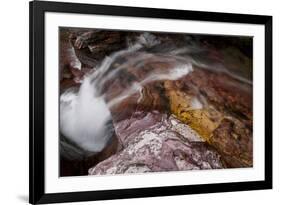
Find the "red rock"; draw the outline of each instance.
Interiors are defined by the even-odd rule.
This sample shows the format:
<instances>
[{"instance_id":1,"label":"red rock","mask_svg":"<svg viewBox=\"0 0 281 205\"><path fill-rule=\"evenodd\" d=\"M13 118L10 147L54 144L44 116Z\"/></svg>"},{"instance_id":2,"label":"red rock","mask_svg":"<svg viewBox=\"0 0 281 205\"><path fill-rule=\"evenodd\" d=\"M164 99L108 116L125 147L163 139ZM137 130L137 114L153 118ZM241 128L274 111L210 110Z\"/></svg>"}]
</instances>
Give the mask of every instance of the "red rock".
<instances>
[{"instance_id":1,"label":"red rock","mask_svg":"<svg viewBox=\"0 0 281 205\"><path fill-rule=\"evenodd\" d=\"M151 37L153 41L160 41L157 45L152 46L148 43L140 50L120 57L111 65L108 72L113 72L119 70L114 77L105 82L100 90L100 94L104 95L107 103L109 104L120 148L119 153L108 151L112 156L108 158L98 158L103 161L89 161L92 167L89 171L90 174L117 174L121 173L202 169L233 167L251 167L253 163L252 114L252 85L231 72L241 70L249 76L249 70L231 65L231 70L216 68L217 63L225 63L224 54L217 50L208 50L204 52L164 55L168 52L172 51L181 46L184 39L177 35L155 34ZM61 89L79 85L79 81L85 73L90 72L92 68L100 64L103 59L116 51L124 49L129 35L127 32L108 31L101 31L94 29L86 29L71 36L71 42L78 58L82 63L81 71L72 66L74 61L69 53L62 56L60 68L62 72ZM141 83L154 73L159 76L177 65L184 63L187 64L188 60L192 54L196 61L198 56L206 59L212 65L204 69L195 65L193 71L179 79L170 80L169 84L165 78L140 85L141 89L125 97L115 104L111 101L127 93L137 83ZM184 114L185 110L180 108L188 105L187 100L197 99L200 103L199 108L192 108L195 112L187 116L188 120L183 120L178 113ZM192 134L192 123L198 126L198 134ZM176 120L173 116L167 117L172 113L176 114L182 122ZM130 40L135 43L137 35L133 33ZM207 131L207 138L200 133L199 129ZM181 131L175 129L175 127L184 127ZM205 122L205 127L200 125ZM172 121L176 121L174 126ZM141 39L145 41L150 39ZM64 51L68 49L67 45Z\"/></svg>"},{"instance_id":2,"label":"red rock","mask_svg":"<svg viewBox=\"0 0 281 205\"><path fill-rule=\"evenodd\" d=\"M151 113L136 113L129 119L118 122L115 126L117 136L123 147L122 151L101 162L89 170L89 175L115 174L134 173L153 172L204 169L216 169L223 168L224 166L220 156L215 150L202 141L196 133L186 125L183 124L172 116L168 117L164 114L159 113L155 111Z\"/></svg>"}]
</instances>

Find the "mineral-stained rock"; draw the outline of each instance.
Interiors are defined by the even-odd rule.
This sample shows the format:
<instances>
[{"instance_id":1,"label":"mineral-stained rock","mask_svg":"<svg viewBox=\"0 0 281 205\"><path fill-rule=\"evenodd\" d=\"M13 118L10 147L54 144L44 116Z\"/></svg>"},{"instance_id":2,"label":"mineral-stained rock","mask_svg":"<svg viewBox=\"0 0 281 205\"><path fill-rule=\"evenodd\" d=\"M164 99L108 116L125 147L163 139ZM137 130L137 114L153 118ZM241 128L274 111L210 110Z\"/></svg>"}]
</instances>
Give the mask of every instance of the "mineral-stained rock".
<instances>
[{"instance_id":1,"label":"mineral-stained rock","mask_svg":"<svg viewBox=\"0 0 281 205\"><path fill-rule=\"evenodd\" d=\"M126 38L127 32L110 31L104 30L90 29L83 32L73 32L70 36L70 40L75 50L76 55L79 59L83 67L92 68L96 66L107 56L118 50L124 49L126 46Z\"/></svg>"},{"instance_id":2,"label":"mineral-stained rock","mask_svg":"<svg viewBox=\"0 0 281 205\"><path fill-rule=\"evenodd\" d=\"M143 44L145 50L155 53L163 53L172 51L187 42L186 36L178 34L172 34L168 35L161 33L153 32L149 33L145 32L142 33L110 30L88 29L81 29L79 30L73 29L70 35L70 40L75 50L76 55L81 62L83 67L87 67L92 68L96 66L106 57L117 51L127 48L128 45L139 44Z\"/></svg>"},{"instance_id":3,"label":"mineral-stained rock","mask_svg":"<svg viewBox=\"0 0 281 205\"><path fill-rule=\"evenodd\" d=\"M70 78L71 76L69 69L73 68L80 69L81 65L80 61L78 59L75 54L74 50L70 43L68 38L69 34L68 32L63 30L64 31L60 32L59 56L59 62L60 76L60 80L62 80L64 78Z\"/></svg>"},{"instance_id":4,"label":"mineral-stained rock","mask_svg":"<svg viewBox=\"0 0 281 205\"><path fill-rule=\"evenodd\" d=\"M154 110L168 111L169 109L168 99L165 95L164 80L166 79L173 78L173 70L176 74L180 70L175 70L178 66L187 66L180 71L188 73L189 69L189 64L185 64L170 56L154 55L148 55L142 52L135 52L130 57L126 56L128 58L125 62L118 59L121 64L118 68L113 68L111 72L114 73L113 77L104 81L100 92L105 95L105 98L110 108L114 122L125 119L137 110L147 111ZM108 74L110 77L111 73Z\"/></svg>"},{"instance_id":5,"label":"mineral-stained rock","mask_svg":"<svg viewBox=\"0 0 281 205\"><path fill-rule=\"evenodd\" d=\"M180 89L178 82L183 82L181 81L175 81L177 82L169 81L165 81L166 94L170 102L170 108L171 112L177 116L181 120L189 125L200 134L201 138L202 136L207 142L211 134L216 128L219 124L222 118L222 114L215 110L212 106L207 104L203 102L202 96L196 91L185 88L186 89ZM193 73L189 74L193 76Z\"/></svg>"},{"instance_id":6,"label":"mineral-stained rock","mask_svg":"<svg viewBox=\"0 0 281 205\"><path fill-rule=\"evenodd\" d=\"M60 49L59 56L59 71L60 85L61 91L63 91L69 88L74 87L78 87L82 78L84 74L84 73L81 69L81 64L77 57L76 58L75 52L69 41L68 36L69 35L67 31L65 31L60 33L60 42L59 51Z\"/></svg>"},{"instance_id":7,"label":"mineral-stained rock","mask_svg":"<svg viewBox=\"0 0 281 205\"><path fill-rule=\"evenodd\" d=\"M220 72L209 71L205 69L196 69L191 75L187 75L183 81L185 85L191 84L195 88L207 99L209 103L213 104L219 111L226 111L231 114L247 120L252 120L252 85L238 80L230 74L218 71Z\"/></svg>"},{"instance_id":8,"label":"mineral-stained rock","mask_svg":"<svg viewBox=\"0 0 281 205\"><path fill-rule=\"evenodd\" d=\"M252 95L251 86L238 81L234 78L224 73L217 72L213 72L203 69L194 69L194 71L185 77L174 82L170 81L165 82L166 93L170 102L170 110L181 120L189 125L195 130L210 144L219 152L229 167L247 167L252 166L252 148L253 144L252 139Z\"/></svg>"},{"instance_id":9,"label":"mineral-stained rock","mask_svg":"<svg viewBox=\"0 0 281 205\"><path fill-rule=\"evenodd\" d=\"M221 72L216 72L201 68L194 67L193 71L181 78L174 81L168 80L157 81L143 86L141 90L129 95L110 109L115 123L131 117L131 114L137 111L145 111L156 110L164 112L170 112L197 132L201 138L205 140L217 150L227 162L227 166L231 167L252 166L252 92L251 85L243 82L227 73ZM172 57L167 57L166 62L162 63L163 59L154 55L146 58L142 64L135 63L123 70L121 74L109 82L105 88L108 101L124 92L131 87L132 82L140 82L150 73L171 69L173 65L177 65ZM220 128L225 119L232 119L232 122L242 130L236 133L237 138L246 139L241 142L234 140L229 140L227 134L218 136L226 139L222 140L210 139L215 136L214 132ZM241 151L231 152L226 152L223 150L235 150L240 148L243 147L243 157L236 155ZM126 80L119 80L125 76L129 78ZM243 132L249 133L245 136Z\"/></svg>"},{"instance_id":10,"label":"mineral-stained rock","mask_svg":"<svg viewBox=\"0 0 281 205\"><path fill-rule=\"evenodd\" d=\"M210 138L210 142L223 157L223 158L229 167L249 167L253 166L253 144L252 133L250 129L244 124L237 120L233 119L224 119L216 130L215 130Z\"/></svg>"},{"instance_id":11,"label":"mineral-stained rock","mask_svg":"<svg viewBox=\"0 0 281 205\"><path fill-rule=\"evenodd\" d=\"M119 57L111 64L102 81L97 83L101 95L103 95L111 113L117 136L121 148L119 152L95 166L97 161L93 162L89 174L106 174L140 172L200 169L231 167L249 167L253 165L252 112L252 103L251 66L248 57L242 58L244 63L238 64L234 61L226 59L225 55L232 59L233 47L226 52L222 52L207 45L210 39L202 38L198 41L208 41L200 45L201 47L190 45L181 49L177 49L189 42L181 35L169 35L157 33L140 35L136 33L100 30L94 29L81 29L70 34L71 44L64 44L60 65L62 74L61 85L62 90L69 87L78 85L78 80L83 78L84 74L94 67L98 69L101 62L107 56L111 56L114 52L122 50L136 42L143 43L143 48ZM163 73L167 76L171 75L170 71L177 66L190 63L194 64L192 71L180 78L170 80L161 77ZM74 51L82 65L81 70L73 66L77 59L73 58ZM243 56L243 49L235 52L239 57ZM225 49L223 44L216 47ZM225 70L226 65L231 68ZM241 76L236 74L242 72ZM230 44L234 46L235 42Z\"/></svg>"},{"instance_id":12,"label":"mineral-stained rock","mask_svg":"<svg viewBox=\"0 0 281 205\"><path fill-rule=\"evenodd\" d=\"M89 170L90 175L133 173L153 172L185 170L208 169L216 169L223 168L224 165L219 154L214 149L204 142L202 140L190 127L182 123L173 116L168 117L166 114L162 114L156 111L148 113L140 112L132 115L131 118L119 122L115 125L117 137L123 146L123 150L101 162Z\"/></svg>"}]
</instances>

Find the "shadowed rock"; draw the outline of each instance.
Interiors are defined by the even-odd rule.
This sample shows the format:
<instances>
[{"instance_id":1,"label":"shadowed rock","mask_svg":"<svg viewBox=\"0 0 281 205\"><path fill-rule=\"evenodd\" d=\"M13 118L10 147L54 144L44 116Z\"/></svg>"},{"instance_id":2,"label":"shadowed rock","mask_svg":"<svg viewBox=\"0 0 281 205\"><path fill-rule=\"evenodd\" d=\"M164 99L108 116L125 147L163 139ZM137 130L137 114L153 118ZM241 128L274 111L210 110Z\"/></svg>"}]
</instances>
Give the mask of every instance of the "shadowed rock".
<instances>
[{"instance_id":1,"label":"shadowed rock","mask_svg":"<svg viewBox=\"0 0 281 205\"><path fill-rule=\"evenodd\" d=\"M91 168L88 174L108 174L135 173L157 171L168 171L198 169L212 169L230 167L249 167L253 166L252 107L251 60L244 54L240 44L237 49L227 48L223 45L212 45L212 41L207 38L198 38L200 48L189 44L195 39L187 40L187 36L179 35L171 35L155 33L151 35L142 35L145 39L138 39L140 35L136 33L90 29L74 32L69 36L73 50L62 58L66 59L62 69L64 77L61 82L61 89L79 85L79 80L83 80L83 74L96 71L92 67L98 68L102 60L116 52L125 48L136 41L146 41L139 50L121 56L114 60L105 74L104 82L96 83L100 85L99 92L103 95L110 110L118 141L119 150L116 154L116 147L107 148L115 151L105 151L111 154L104 158L97 158L101 161L89 160L88 164ZM159 78L164 72L166 76L173 67L184 65L188 65L192 64L193 69L181 77L174 79ZM71 63L74 51L82 65L82 70L73 67ZM236 55L244 61L240 64L231 58ZM231 41L231 46L235 46L235 41ZM182 49L178 49L184 45L189 45Z\"/></svg>"},{"instance_id":2,"label":"shadowed rock","mask_svg":"<svg viewBox=\"0 0 281 205\"><path fill-rule=\"evenodd\" d=\"M214 131L209 141L223 157L223 158L229 167L239 168L237 167L253 167L253 141L252 134L251 130L242 123L234 119L224 119L220 124L218 128Z\"/></svg>"}]
</instances>

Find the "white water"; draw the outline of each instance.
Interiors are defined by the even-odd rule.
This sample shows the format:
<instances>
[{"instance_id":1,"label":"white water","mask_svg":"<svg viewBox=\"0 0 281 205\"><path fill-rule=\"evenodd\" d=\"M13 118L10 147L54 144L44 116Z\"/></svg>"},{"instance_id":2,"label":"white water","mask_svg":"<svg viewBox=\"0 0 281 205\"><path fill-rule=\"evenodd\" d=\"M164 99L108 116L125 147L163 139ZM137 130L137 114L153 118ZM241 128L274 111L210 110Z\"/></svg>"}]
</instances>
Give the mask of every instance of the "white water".
<instances>
[{"instance_id":1,"label":"white water","mask_svg":"<svg viewBox=\"0 0 281 205\"><path fill-rule=\"evenodd\" d=\"M62 95L60 99L60 129L62 133L76 143L85 150L95 152L101 151L110 137L107 133L107 128L106 123L111 119L110 113L102 97L95 97L95 89L91 85L87 77L83 82L77 95L72 92L68 92Z\"/></svg>"},{"instance_id":2,"label":"white water","mask_svg":"<svg viewBox=\"0 0 281 205\"><path fill-rule=\"evenodd\" d=\"M142 87L151 82L162 80L175 80L186 75L192 71L192 64L184 61L176 63L173 67L159 71L151 72L138 82L134 82L130 87L126 89L116 97L106 103L103 96L99 94L100 86L104 84L106 81L116 77L117 71L121 69L125 69L132 63L141 63L145 60L144 56L152 56L153 54L144 53L134 60L125 63L112 71L109 70L111 65L114 63L117 58L137 51L144 46L148 47L159 43L150 34L145 34L139 37L139 42L125 50L117 52L110 57L106 57L99 68L96 69L97 71L85 77L78 93L71 91L67 91L62 94L60 98L60 130L63 135L74 142L86 151L95 152L101 151L106 145L111 136L109 129L108 123L111 120L110 107L119 103L128 97L142 90ZM171 60L168 58L164 58L160 56L156 57L157 59L165 62ZM137 65L135 69L139 69Z\"/></svg>"}]
</instances>

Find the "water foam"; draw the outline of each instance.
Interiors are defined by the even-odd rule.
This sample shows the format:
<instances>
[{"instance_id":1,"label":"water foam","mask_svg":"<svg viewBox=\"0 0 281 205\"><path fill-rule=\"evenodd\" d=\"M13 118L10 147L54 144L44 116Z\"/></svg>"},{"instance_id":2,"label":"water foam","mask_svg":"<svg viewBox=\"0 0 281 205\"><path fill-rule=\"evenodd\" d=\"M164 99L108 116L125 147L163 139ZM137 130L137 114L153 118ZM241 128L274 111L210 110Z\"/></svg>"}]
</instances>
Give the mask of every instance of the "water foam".
<instances>
[{"instance_id":1,"label":"water foam","mask_svg":"<svg viewBox=\"0 0 281 205\"><path fill-rule=\"evenodd\" d=\"M146 35L141 36L139 42L128 48L114 53L111 57L106 57L99 67L97 68L95 72L85 77L80 87L78 93L72 90L64 92L60 97L60 130L63 135L75 143L84 150L92 152L100 152L106 145L111 136L109 129L109 123L112 119L110 112L110 107L119 103L137 92L141 92L142 88L147 84L155 81L164 80L175 80L184 76L192 71L192 64L188 62L180 62L168 69L159 70L150 72L142 79L138 82L135 82L116 97L112 99L107 103L105 101L104 96L99 93L101 87L106 81L116 77L118 70L125 69L132 63L141 62L146 59L141 55L132 62L130 61L126 62L118 67L113 71L110 70L111 65L120 57L137 51L146 46L152 46L158 43L151 35L144 34ZM152 56L157 59L163 61L169 61L169 58L165 58L153 54L149 54L144 52L143 56Z\"/></svg>"}]
</instances>

